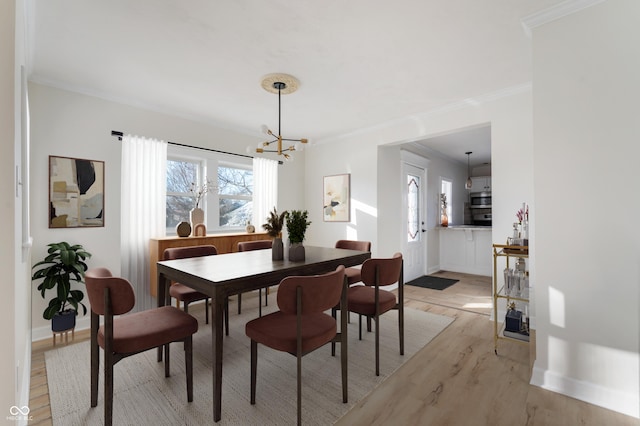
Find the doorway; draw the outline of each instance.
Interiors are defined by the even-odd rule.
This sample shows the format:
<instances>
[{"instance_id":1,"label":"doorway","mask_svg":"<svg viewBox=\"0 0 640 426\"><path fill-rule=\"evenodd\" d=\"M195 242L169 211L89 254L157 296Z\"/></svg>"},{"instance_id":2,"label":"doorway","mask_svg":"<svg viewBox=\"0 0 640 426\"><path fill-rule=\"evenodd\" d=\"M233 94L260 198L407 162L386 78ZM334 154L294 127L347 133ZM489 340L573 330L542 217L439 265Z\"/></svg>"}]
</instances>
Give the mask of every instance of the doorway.
<instances>
[{"instance_id":1,"label":"doorway","mask_svg":"<svg viewBox=\"0 0 640 426\"><path fill-rule=\"evenodd\" d=\"M427 248L426 219L426 200L427 176L426 169L410 163L403 161L402 166L402 180L403 232L402 243L404 263L404 281L408 282L426 274L426 252Z\"/></svg>"}]
</instances>

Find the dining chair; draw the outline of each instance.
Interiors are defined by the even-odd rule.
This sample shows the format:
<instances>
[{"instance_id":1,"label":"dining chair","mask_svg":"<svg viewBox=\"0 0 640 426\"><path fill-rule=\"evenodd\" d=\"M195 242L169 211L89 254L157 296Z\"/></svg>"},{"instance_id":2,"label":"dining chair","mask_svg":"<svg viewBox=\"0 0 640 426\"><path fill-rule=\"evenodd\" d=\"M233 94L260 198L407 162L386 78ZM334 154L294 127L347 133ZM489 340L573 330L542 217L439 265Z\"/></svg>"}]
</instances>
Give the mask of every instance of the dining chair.
<instances>
[{"instance_id":1,"label":"dining chair","mask_svg":"<svg viewBox=\"0 0 640 426\"><path fill-rule=\"evenodd\" d=\"M369 252L371 251L371 241L345 240L338 240L335 245L335 248L355 250ZM360 268L349 267L345 269L345 275L347 276L349 285L352 285L361 281L361 272Z\"/></svg>"},{"instance_id":2,"label":"dining chair","mask_svg":"<svg viewBox=\"0 0 640 426\"><path fill-rule=\"evenodd\" d=\"M264 240L246 241L238 242L237 246L238 252L242 252L255 250L266 249L272 249L273 240L267 239L269 240ZM242 293L239 292L237 301L238 315L242 314L241 313ZM259 316L262 316L261 311L262 289L258 289L259 293L259 303L258 301L259 309ZM268 306L268 301L269 287L266 287L265 292L265 306Z\"/></svg>"},{"instance_id":3,"label":"dining chair","mask_svg":"<svg viewBox=\"0 0 640 426\"><path fill-rule=\"evenodd\" d=\"M346 302L346 282L344 268L341 264L335 271L323 275L309 276L292 276L285 278L280 282L277 293L278 311L250 321L246 325L246 334L251 340L251 390L250 401L253 406L256 402L257 350L258 343L279 351L288 352L297 358L297 424L301 424L302 357L329 342L341 342L341 362L343 402L347 403L347 361L346 325L343 319L340 332L338 334L336 319L323 312L337 304L341 299L343 304Z\"/></svg>"},{"instance_id":4,"label":"dining chair","mask_svg":"<svg viewBox=\"0 0 640 426\"><path fill-rule=\"evenodd\" d=\"M113 420L113 373L114 365L124 358L150 349L165 347L165 377L170 377L169 343L174 342L184 342L185 364L188 403L193 401L193 356L192 335L198 331L198 322L194 317L172 306L166 306L126 315L135 305L135 296L131 284L125 279L113 276L107 268L95 268L85 272L85 283L91 307L91 407L97 407L100 357L99 348L104 349L104 407L105 425L111 425ZM102 326L100 326L100 316L104 317Z\"/></svg>"},{"instance_id":5,"label":"dining chair","mask_svg":"<svg viewBox=\"0 0 640 426\"><path fill-rule=\"evenodd\" d=\"M375 326L375 359L376 375L379 376L379 316L393 309L398 310L398 321L400 354L404 356L404 306L403 259L401 253L396 253L390 258L374 258L368 259L362 264L361 275L363 285L349 287L347 293L347 305L349 311L359 314L359 339L362 340L362 316L373 319ZM398 298L391 292L380 288L398 283Z\"/></svg>"},{"instance_id":6,"label":"dining chair","mask_svg":"<svg viewBox=\"0 0 640 426\"><path fill-rule=\"evenodd\" d=\"M184 311L188 313L189 304L196 301L205 300L205 312L206 324L209 324L209 296L180 283L173 283L169 288L169 295L177 300L179 308L181 301L184 305ZM163 257L164 260L171 260L198 257L213 255L217 255L217 248L213 245L200 245L196 246L192 246L168 248L164 250ZM226 335L229 335L228 312L228 300L225 304L225 311Z\"/></svg>"}]
</instances>

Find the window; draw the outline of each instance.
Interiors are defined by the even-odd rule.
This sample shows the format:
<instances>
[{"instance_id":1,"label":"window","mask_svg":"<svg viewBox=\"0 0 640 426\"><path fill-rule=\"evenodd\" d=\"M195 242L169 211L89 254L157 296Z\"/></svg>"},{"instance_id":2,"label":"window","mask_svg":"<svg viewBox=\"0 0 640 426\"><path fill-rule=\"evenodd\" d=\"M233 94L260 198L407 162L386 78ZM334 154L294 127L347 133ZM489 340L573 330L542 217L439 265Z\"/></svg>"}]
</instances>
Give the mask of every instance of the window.
<instances>
[{"instance_id":1,"label":"window","mask_svg":"<svg viewBox=\"0 0 640 426\"><path fill-rule=\"evenodd\" d=\"M174 232L176 225L183 221L188 221L189 217L189 211L194 207L195 203L194 194L189 191L193 183L199 182L201 166L197 161L174 158L167 161L167 180L166 221L166 226L169 233Z\"/></svg>"},{"instance_id":2,"label":"window","mask_svg":"<svg viewBox=\"0 0 640 426\"><path fill-rule=\"evenodd\" d=\"M447 205L447 216L449 220L449 224L452 224L452 181L448 179L441 178L441 193L446 195Z\"/></svg>"},{"instance_id":3,"label":"window","mask_svg":"<svg viewBox=\"0 0 640 426\"><path fill-rule=\"evenodd\" d=\"M170 145L167 162L167 180L166 221L167 235L175 235L175 228L181 221L189 221L189 212L195 205L195 195L190 190L193 184L202 186L206 180L210 183L210 189L199 205L205 212L205 223L208 232L219 230L241 230L252 217L253 199L253 172L251 159L234 158L230 161L228 156L217 153Z\"/></svg>"},{"instance_id":4,"label":"window","mask_svg":"<svg viewBox=\"0 0 640 426\"><path fill-rule=\"evenodd\" d=\"M226 165L219 165L217 171L219 191L218 192L219 218L218 223L221 228L242 227L252 218L253 172L251 168Z\"/></svg>"}]
</instances>

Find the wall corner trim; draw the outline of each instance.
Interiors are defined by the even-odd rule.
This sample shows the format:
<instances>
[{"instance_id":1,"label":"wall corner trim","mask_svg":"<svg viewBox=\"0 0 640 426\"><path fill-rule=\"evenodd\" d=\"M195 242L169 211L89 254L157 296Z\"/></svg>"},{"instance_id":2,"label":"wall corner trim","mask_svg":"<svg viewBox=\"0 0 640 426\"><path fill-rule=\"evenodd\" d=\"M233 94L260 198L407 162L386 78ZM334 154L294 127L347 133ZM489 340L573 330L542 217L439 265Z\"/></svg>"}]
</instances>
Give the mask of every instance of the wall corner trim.
<instances>
[{"instance_id":1,"label":"wall corner trim","mask_svg":"<svg viewBox=\"0 0 640 426\"><path fill-rule=\"evenodd\" d=\"M545 24L577 12L584 9L606 1L607 0L568 0L538 12L528 15L521 19L521 23L525 33L528 37L532 37L532 29Z\"/></svg>"}]
</instances>

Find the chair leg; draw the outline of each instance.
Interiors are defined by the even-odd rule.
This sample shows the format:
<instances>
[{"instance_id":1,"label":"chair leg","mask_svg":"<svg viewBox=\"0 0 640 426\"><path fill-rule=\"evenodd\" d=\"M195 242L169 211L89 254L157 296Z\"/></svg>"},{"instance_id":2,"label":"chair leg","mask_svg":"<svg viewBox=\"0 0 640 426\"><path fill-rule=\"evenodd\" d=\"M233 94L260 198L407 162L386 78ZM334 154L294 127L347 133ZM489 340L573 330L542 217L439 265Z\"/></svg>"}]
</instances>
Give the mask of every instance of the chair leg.
<instances>
[{"instance_id":1,"label":"chair leg","mask_svg":"<svg viewBox=\"0 0 640 426\"><path fill-rule=\"evenodd\" d=\"M251 363L250 370L250 403L254 406L256 398L256 384L257 362L257 342L251 339L251 358L250 365Z\"/></svg>"},{"instance_id":2,"label":"chair leg","mask_svg":"<svg viewBox=\"0 0 640 426\"><path fill-rule=\"evenodd\" d=\"M367 332L371 332L372 331L371 326L371 317L367 317Z\"/></svg>"},{"instance_id":3,"label":"chair leg","mask_svg":"<svg viewBox=\"0 0 640 426\"><path fill-rule=\"evenodd\" d=\"M269 287L266 287L265 292L265 306L268 306L268 299L269 291Z\"/></svg>"},{"instance_id":4,"label":"chair leg","mask_svg":"<svg viewBox=\"0 0 640 426\"><path fill-rule=\"evenodd\" d=\"M302 389L301 380L301 372L302 356L298 351L297 358L297 425L300 426L301 424L301 387Z\"/></svg>"},{"instance_id":5,"label":"chair leg","mask_svg":"<svg viewBox=\"0 0 640 426\"><path fill-rule=\"evenodd\" d=\"M113 354L109 351L105 351L105 360L104 373L105 377L104 394L104 402L105 426L111 426L113 422L113 369L114 365Z\"/></svg>"},{"instance_id":6,"label":"chair leg","mask_svg":"<svg viewBox=\"0 0 640 426\"><path fill-rule=\"evenodd\" d=\"M337 317L337 308L335 307L334 306L331 310L331 314L333 319L335 320ZM331 355L334 356L335 356L335 351L336 345L335 341L332 341L331 344ZM342 315L343 315L342 311L341 314Z\"/></svg>"},{"instance_id":7,"label":"chair leg","mask_svg":"<svg viewBox=\"0 0 640 426\"><path fill-rule=\"evenodd\" d=\"M170 346L168 343L164 345L165 363L165 377L170 377Z\"/></svg>"},{"instance_id":8,"label":"chair leg","mask_svg":"<svg viewBox=\"0 0 640 426\"><path fill-rule=\"evenodd\" d=\"M193 402L193 351L192 336L190 336L184 340L185 360L186 379L187 387L187 398L188 402Z\"/></svg>"},{"instance_id":9,"label":"chair leg","mask_svg":"<svg viewBox=\"0 0 640 426\"><path fill-rule=\"evenodd\" d=\"M360 313L358 316L359 338L359 340L362 340L362 316Z\"/></svg>"},{"instance_id":10,"label":"chair leg","mask_svg":"<svg viewBox=\"0 0 640 426\"><path fill-rule=\"evenodd\" d=\"M399 309L398 315L399 327L399 334L400 354L404 356L404 310L402 306Z\"/></svg>"},{"instance_id":11,"label":"chair leg","mask_svg":"<svg viewBox=\"0 0 640 426\"><path fill-rule=\"evenodd\" d=\"M376 376L379 376L379 317L375 315L374 319L375 325L375 354L376 372Z\"/></svg>"},{"instance_id":12,"label":"chair leg","mask_svg":"<svg viewBox=\"0 0 640 426\"><path fill-rule=\"evenodd\" d=\"M239 316L241 313L242 295L240 292L237 296L238 297L237 304L237 312Z\"/></svg>"},{"instance_id":13,"label":"chair leg","mask_svg":"<svg viewBox=\"0 0 640 426\"><path fill-rule=\"evenodd\" d=\"M96 314L95 315L92 310L91 315L91 379L91 407L97 407L99 379L99 370L100 348L97 341L97 336L99 320Z\"/></svg>"},{"instance_id":14,"label":"chair leg","mask_svg":"<svg viewBox=\"0 0 640 426\"><path fill-rule=\"evenodd\" d=\"M224 312L225 332L226 336L229 336L229 301L228 296L225 300Z\"/></svg>"}]
</instances>

